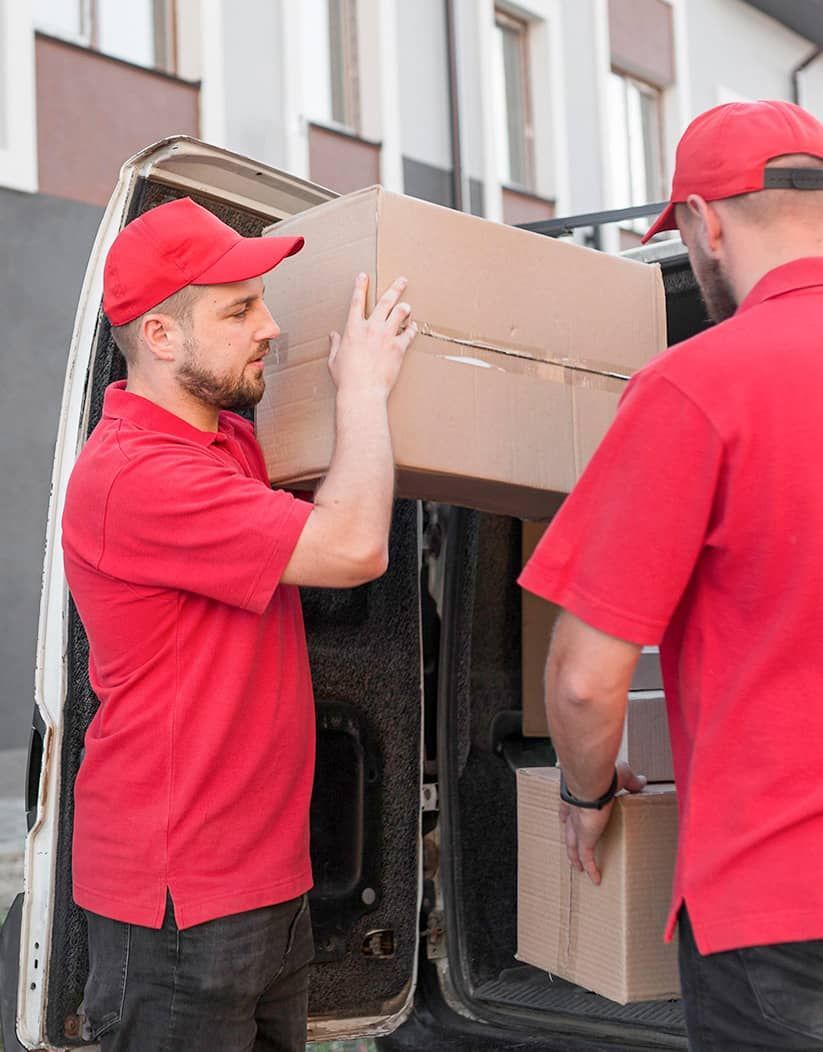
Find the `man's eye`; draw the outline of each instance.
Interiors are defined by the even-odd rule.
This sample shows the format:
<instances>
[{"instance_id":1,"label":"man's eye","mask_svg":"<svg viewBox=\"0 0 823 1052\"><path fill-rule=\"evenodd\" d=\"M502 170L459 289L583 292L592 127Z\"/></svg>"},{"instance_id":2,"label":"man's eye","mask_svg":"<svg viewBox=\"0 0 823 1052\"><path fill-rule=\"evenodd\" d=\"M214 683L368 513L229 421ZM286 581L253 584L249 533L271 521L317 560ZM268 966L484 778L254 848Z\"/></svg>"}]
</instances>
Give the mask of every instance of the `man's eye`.
<instances>
[{"instance_id":1,"label":"man's eye","mask_svg":"<svg viewBox=\"0 0 823 1052\"><path fill-rule=\"evenodd\" d=\"M248 312L248 308L244 307L239 311L234 314L235 317L241 318L245 316Z\"/></svg>"}]
</instances>

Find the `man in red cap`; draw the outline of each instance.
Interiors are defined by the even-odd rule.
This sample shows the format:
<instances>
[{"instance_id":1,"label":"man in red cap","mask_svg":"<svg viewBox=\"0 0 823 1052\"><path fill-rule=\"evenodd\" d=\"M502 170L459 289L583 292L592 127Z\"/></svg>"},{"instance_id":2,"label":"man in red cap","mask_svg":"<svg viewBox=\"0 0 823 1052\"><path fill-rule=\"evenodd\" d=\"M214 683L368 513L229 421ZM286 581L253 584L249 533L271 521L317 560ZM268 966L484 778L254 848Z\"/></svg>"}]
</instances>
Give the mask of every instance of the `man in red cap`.
<instances>
[{"instance_id":1,"label":"man in red cap","mask_svg":"<svg viewBox=\"0 0 823 1052\"><path fill-rule=\"evenodd\" d=\"M799 107L783 102L722 105L696 118L678 146L671 202L649 233L678 227L715 326L660 355L630 381L612 427L521 575L521 585L561 606L547 665L547 706L552 736L561 762L566 842L571 863L600 883L595 846L607 822L616 789L641 790L645 781L625 767L615 770L629 686L642 644L660 644L679 803L679 848L667 938L679 927L681 974L690 1049L823 1049L823 769L820 758L823 739L823 477L817 463L823 444L823 415L817 393L823 389L823 170L823 125Z\"/></svg>"},{"instance_id":2,"label":"man in red cap","mask_svg":"<svg viewBox=\"0 0 823 1052\"><path fill-rule=\"evenodd\" d=\"M307 970L314 950L305 896L310 887L309 811L314 759L314 702L297 586L351 587L378 577L385 571L394 477L386 403L416 330L398 278L365 319L367 277L358 276L344 333L331 333L330 369L337 388L336 447L328 473L312 504L271 488L252 426L232 410L254 407L264 393L263 361L280 330L263 300L263 275L302 248L303 238L244 238L187 198L150 210L120 231L106 259L103 307L128 367L128 379L107 389L101 421L82 450L70 480L62 525L66 575L89 639L91 684L101 704L87 732L84 757L76 783L73 859L74 896L88 919L90 969L84 1004L86 1035L106 1052L206 1049L302 1052L306 1040Z\"/></svg>"}]
</instances>

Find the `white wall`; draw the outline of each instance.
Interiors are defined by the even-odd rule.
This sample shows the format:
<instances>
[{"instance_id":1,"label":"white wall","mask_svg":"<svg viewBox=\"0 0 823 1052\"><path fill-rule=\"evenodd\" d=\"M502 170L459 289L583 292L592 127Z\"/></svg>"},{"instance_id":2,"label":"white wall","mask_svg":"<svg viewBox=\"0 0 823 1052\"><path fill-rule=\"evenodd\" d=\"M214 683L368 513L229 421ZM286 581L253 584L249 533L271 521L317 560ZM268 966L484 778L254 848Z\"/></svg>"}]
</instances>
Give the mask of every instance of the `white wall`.
<instances>
[{"instance_id":1,"label":"white wall","mask_svg":"<svg viewBox=\"0 0 823 1052\"><path fill-rule=\"evenodd\" d=\"M477 0L457 0L456 7L457 62L462 164L467 177L483 181L485 175L483 82L485 75ZM480 5L481 10L487 11L486 5Z\"/></svg>"},{"instance_id":2,"label":"white wall","mask_svg":"<svg viewBox=\"0 0 823 1052\"><path fill-rule=\"evenodd\" d=\"M566 153L568 169L568 194L563 211L567 213L582 213L605 207L611 192L607 184L606 84L610 66L606 4L600 0L577 0L573 5L565 5L563 11L563 49L566 56L564 82L566 138Z\"/></svg>"},{"instance_id":3,"label":"white wall","mask_svg":"<svg viewBox=\"0 0 823 1052\"><path fill-rule=\"evenodd\" d=\"M0 0L0 186L31 192L37 191L36 97L35 91L34 39L30 5L13 0Z\"/></svg>"},{"instance_id":4,"label":"white wall","mask_svg":"<svg viewBox=\"0 0 823 1052\"><path fill-rule=\"evenodd\" d=\"M689 72L691 84L691 117L708 108L735 97L751 99L774 98L791 99L791 71L813 51L813 44L741 0L687 0L685 7L689 40ZM804 104L819 117L823 119L823 73L816 70L802 76L806 90Z\"/></svg>"}]
</instances>

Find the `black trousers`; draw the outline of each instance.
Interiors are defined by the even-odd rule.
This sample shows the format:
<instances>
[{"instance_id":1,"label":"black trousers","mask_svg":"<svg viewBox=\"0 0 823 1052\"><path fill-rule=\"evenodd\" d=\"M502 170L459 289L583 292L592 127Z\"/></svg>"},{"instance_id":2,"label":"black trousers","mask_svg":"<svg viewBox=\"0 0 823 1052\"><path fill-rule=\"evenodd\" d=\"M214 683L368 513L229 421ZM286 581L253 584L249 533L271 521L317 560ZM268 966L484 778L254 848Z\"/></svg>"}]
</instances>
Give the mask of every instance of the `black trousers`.
<instances>
[{"instance_id":1,"label":"black trousers","mask_svg":"<svg viewBox=\"0 0 823 1052\"><path fill-rule=\"evenodd\" d=\"M679 961L690 1052L776 1052L780 1050L823 1050L823 939L752 947L701 956L697 949L686 909L682 908L679 917Z\"/></svg>"},{"instance_id":2,"label":"black trousers","mask_svg":"<svg viewBox=\"0 0 823 1052\"><path fill-rule=\"evenodd\" d=\"M197 1049L213 1049L222 1052L303 1052L305 1046L309 963L313 956L313 939L306 896L296 900L225 917L180 931L175 922L173 906L169 898L163 926L158 930L119 922L87 912L90 962L84 1005L88 1039L100 1041L101 1052L186 1052Z\"/></svg>"}]
</instances>

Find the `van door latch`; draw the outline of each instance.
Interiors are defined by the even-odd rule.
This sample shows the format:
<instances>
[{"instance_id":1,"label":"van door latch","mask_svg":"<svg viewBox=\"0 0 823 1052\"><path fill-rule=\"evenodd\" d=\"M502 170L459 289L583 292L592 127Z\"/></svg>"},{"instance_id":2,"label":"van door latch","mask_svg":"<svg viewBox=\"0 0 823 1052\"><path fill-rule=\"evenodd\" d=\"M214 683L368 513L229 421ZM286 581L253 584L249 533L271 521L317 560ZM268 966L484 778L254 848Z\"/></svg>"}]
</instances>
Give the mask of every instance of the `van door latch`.
<instances>
[{"instance_id":1,"label":"van door latch","mask_svg":"<svg viewBox=\"0 0 823 1052\"><path fill-rule=\"evenodd\" d=\"M421 786L421 808L423 812L433 811L439 811L439 800L438 787L437 783L427 783Z\"/></svg>"}]
</instances>

